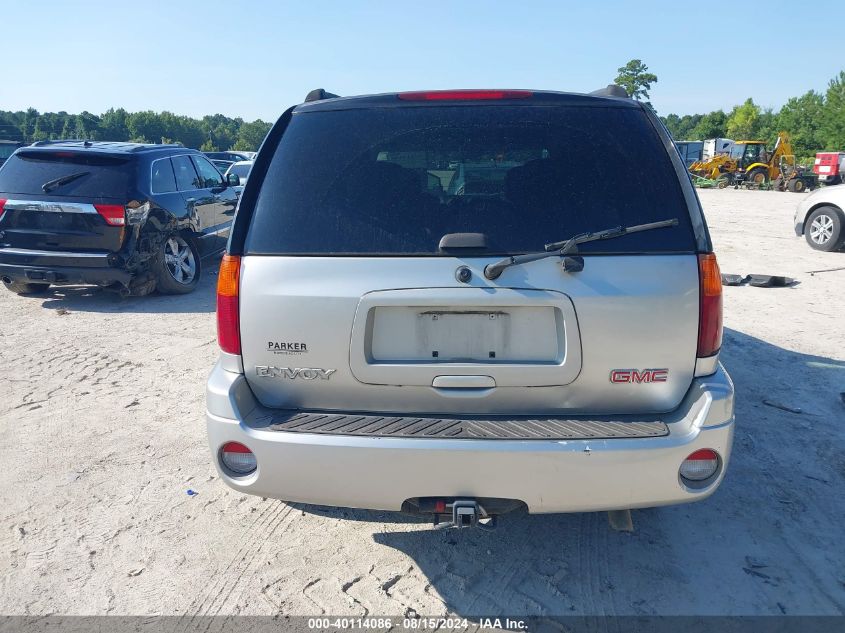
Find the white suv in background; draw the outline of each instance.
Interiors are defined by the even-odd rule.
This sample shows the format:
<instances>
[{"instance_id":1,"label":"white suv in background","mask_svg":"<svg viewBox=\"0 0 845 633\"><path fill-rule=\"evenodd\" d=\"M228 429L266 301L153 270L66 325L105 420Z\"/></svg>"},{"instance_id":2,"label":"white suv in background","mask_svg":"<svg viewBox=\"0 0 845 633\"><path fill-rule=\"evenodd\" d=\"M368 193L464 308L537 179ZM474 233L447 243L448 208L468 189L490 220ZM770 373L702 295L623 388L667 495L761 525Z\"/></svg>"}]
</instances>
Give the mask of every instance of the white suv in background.
<instances>
[{"instance_id":1,"label":"white suv in background","mask_svg":"<svg viewBox=\"0 0 845 633\"><path fill-rule=\"evenodd\" d=\"M845 245L845 184L820 188L803 199L796 209L794 220L796 236L804 235L809 245L815 249L825 251L837 251Z\"/></svg>"}]
</instances>

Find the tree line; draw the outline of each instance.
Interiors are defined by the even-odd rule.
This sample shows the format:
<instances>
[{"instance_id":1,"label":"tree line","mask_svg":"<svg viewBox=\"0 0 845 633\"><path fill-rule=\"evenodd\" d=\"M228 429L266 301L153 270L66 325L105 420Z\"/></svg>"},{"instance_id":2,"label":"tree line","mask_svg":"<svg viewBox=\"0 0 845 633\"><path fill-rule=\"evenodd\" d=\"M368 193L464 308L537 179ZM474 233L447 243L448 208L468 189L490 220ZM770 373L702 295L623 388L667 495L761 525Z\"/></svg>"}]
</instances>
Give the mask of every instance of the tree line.
<instances>
[{"instance_id":1,"label":"tree line","mask_svg":"<svg viewBox=\"0 0 845 633\"><path fill-rule=\"evenodd\" d=\"M778 111L768 108L762 108L750 98L730 111L717 110L709 113L680 116L671 114L661 118L675 140L699 140L722 137L737 140L764 140L772 144L781 130L789 132L796 157L803 162L812 159L818 151L845 151L845 71L841 71L838 76L829 81L827 90L823 93L811 90L800 96L790 98Z\"/></svg>"},{"instance_id":2,"label":"tree line","mask_svg":"<svg viewBox=\"0 0 845 633\"><path fill-rule=\"evenodd\" d=\"M673 113L660 118L676 141L716 138L730 138L736 140L764 140L773 145L779 131L788 131L797 159L808 162L819 151L845 151L845 70L829 81L827 91L822 93L811 90L800 96L790 98L780 110L762 108L750 98L730 111L718 110L707 113L679 116ZM615 83L625 88L629 95L648 104L649 90L658 79L640 59L634 59L619 68Z\"/></svg>"},{"instance_id":3,"label":"tree line","mask_svg":"<svg viewBox=\"0 0 845 633\"><path fill-rule=\"evenodd\" d=\"M122 108L113 108L98 116L86 111L79 114L70 114L65 111L40 113L32 107L23 112L0 111L0 139L30 143L41 140L74 139L152 143L178 143L205 151L222 151L227 150L256 151L271 127L270 123L259 120L247 122L240 118L230 118L220 114L208 115L200 119L175 114L166 111L158 113L152 111L128 112Z\"/></svg>"},{"instance_id":4,"label":"tree line","mask_svg":"<svg viewBox=\"0 0 845 633\"><path fill-rule=\"evenodd\" d=\"M110 109L99 116L85 111L79 114L40 112L30 108L19 112L0 111L0 138L28 143L43 140L75 138L79 139L160 143L175 142L204 151L237 150L256 151L272 125L260 120L250 122L217 114L198 119L166 112L143 111L131 113L122 108ZM750 98L730 111L718 110L704 114L683 115L670 114L661 118L675 140L699 140L722 137L735 139L764 140L773 143L779 131L784 130L790 134L796 156L803 161L813 158L817 151L845 151L845 70L831 80L825 93L813 91L792 98L778 111L761 107ZM659 80L641 60L635 59L619 69L615 83L623 86L634 98L647 101L651 85Z\"/></svg>"}]
</instances>

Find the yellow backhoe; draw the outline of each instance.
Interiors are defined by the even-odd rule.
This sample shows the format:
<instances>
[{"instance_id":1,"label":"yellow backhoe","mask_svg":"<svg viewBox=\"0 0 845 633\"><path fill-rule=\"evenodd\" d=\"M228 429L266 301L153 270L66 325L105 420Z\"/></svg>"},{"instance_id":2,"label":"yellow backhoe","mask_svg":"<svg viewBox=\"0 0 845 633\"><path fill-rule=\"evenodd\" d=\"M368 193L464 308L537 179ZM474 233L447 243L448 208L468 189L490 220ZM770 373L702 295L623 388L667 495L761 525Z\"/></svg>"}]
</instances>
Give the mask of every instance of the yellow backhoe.
<instances>
[{"instance_id":1,"label":"yellow backhoe","mask_svg":"<svg viewBox=\"0 0 845 633\"><path fill-rule=\"evenodd\" d=\"M746 182L758 186L781 178L781 165L794 166L795 160L789 136L786 132L781 131L771 152L767 149L765 141L753 140L738 140L731 148L728 154L719 154L706 161L699 161L691 165L689 169L693 175L715 181L719 180L721 187L731 183Z\"/></svg>"},{"instance_id":2,"label":"yellow backhoe","mask_svg":"<svg viewBox=\"0 0 845 633\"><path fill-rule=\"evenodd\" d=\"M774 148L769 152L764 141L738 141L731 148L729 156L736 164L733 181L744 181L751 184L761 185L782 177L781 166L794 166L795 159L791 144L789 135L782 131L778 135Z\"/></svg>"}]
</instances>

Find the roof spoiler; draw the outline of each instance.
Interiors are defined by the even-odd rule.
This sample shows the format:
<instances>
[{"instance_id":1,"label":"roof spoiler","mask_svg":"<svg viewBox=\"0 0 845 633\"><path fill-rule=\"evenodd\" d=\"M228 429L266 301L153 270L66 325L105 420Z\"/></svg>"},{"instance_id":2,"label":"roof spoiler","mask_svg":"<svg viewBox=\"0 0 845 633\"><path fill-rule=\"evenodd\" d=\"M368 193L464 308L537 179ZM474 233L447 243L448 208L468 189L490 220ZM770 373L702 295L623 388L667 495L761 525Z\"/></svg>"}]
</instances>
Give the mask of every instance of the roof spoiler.
<instances>
[{"instance_id":1,"label":"roof spoiler","mask_svg":"<svg viewBox=\"0 0 845 633\"><path fill-rule=\"evenodd\" d=\"M593 91L589 93L590 96L620 98L630 98L625 88L616 84L610 84L603 88Z\"/></svg>"},{"instance_id":2,"label":"roof spoiler","mask_svg":"<svg viewBox=\"0 0 845 633\"><path fill-rule=\"evenodd\" d=\"M340 96L335 94L328 92L321 88L319 88L311 91L307 94L304 101L305 103L327 99L336 98Z\"/></svg>"}]
</instances>

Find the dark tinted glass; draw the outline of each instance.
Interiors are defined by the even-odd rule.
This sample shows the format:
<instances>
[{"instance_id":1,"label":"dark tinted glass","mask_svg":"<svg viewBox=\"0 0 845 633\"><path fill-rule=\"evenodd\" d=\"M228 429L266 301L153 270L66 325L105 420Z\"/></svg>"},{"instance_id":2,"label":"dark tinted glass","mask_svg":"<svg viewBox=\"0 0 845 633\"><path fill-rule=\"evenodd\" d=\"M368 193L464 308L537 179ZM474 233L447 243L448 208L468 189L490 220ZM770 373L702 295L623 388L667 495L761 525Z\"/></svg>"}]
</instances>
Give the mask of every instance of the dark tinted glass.
<instances>
[{"instance_id":1,"label":"dark tinted glass","mask_svg":"<svg viewBox=\"0 0 845 633\"><path fill-rule=\"evenodd\" d=\"M91 153L63 152L21 151L4 163L3 167L0 171L0 192L6 194L33 194L44 195L42 185L50 181L74 174L85 174L67 183L53 188L48 195L59 196L110 197L126 199L134 179L134 164L130 159Z\"/></svg>"},{"instance_id":2,"label":"dark tinted glass","mask_svg":"<svg viewBox=\"0 0 845 633\"><path fill-rule=\"evenodd\" d=\"M196 168L199 175L202 188L214 188L222 185L223 179L220 173L215 166L210 163L207 159L199 156L192 156Z\"/></svg>"},{"instance_id":3,"label":"dark tinted glass","mask_svg":"<svg viewBox=\"0 0 845 633\"><path fill-rule=\"evenodd\" d=\"M0 143L0 160L8 159L12 154L18 147L17 145Z\"/></svg>"},{"instance_id":4,"label":"dark tinted glass","mask_svg":"<svg viewBox=\"0 0 845 633\"><path fill-rule=\"evenodd\" d=\"M662 252L695 251L695 242L685 201L668 154L647 117L639 110L627 108L555 106L485 106L372 108L295 114L276 152L260 190L245 247L249 254L435 254L443 234L463 232L486 233L490 253L512 253L542 250L544 244L584 232L678 217L679 227L629 235L616 240L583 245L582 252Z\"/></svg>"},{"instance_id":5,"label":"dark tinted glass","mask_svg":"<svg viewBox=\"0 0 845 633\"><path fill-rule=\"evenodd\" d=\"M168 193L177 191L177 186L174 173L170 159L160 159L152 163L152 191L155 193Z\"/></svg>"},{"instance_id":6,"label":"dark tinted glass","mask_svg":"<svg viewBox=\"0 0 845 633\"><path fill-rule=\"evenodd\" d=\"M235 164L229 168L228 173L236 174L242 179L246 179L248 176L251 169L252 164Z\"/></svg>"},{"instance_id":7,"label":"dark tinted glass","mask_svg":"<svg viewBox=\"0 0 845 633\"><path fill-rule=\"evenodd\" d=\"M201 188L201 183L189 155L172 156L171 161L175 175L178 191L189 191Z\"/></svg>"}]
</instances>

